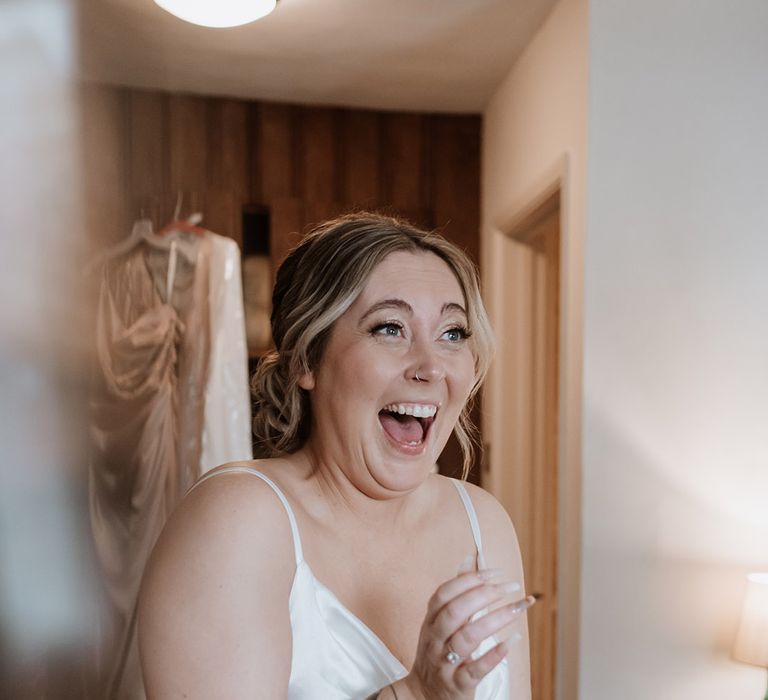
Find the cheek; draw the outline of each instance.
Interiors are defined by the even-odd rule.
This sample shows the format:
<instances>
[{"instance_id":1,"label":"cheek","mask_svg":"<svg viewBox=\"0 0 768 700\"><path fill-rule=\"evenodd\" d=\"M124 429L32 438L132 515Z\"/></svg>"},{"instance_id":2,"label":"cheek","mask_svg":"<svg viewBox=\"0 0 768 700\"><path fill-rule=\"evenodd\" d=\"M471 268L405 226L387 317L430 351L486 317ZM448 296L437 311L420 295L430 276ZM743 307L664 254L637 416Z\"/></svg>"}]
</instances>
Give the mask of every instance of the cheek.
<instances>
[{"instance_id":1,"label":"cheek","mask_svg":"<svg viewBox=\"0 0 768 700\"><path fill-rule=\"evenodd\" d=\"M333 400L348 402L378 399L382 391L382 387L391 381L391 367L386 361L386 357L379 357L368 352L362 352L353 347L344 352L338 354L338 358L324 367L323 390Z\"/></svg>"},{"instance_id":2,"label":"cheek","mask_svg":"<svg viewBox=\"0 0 768 700\"><path fill-rule=\"evenodd\" d=\"M461 360L458 364L456 369L455 380L457 392L466 399L471 391L475 379L474 370L474 357L468 353L462 356Z\"/></svg>"}]
</instances>

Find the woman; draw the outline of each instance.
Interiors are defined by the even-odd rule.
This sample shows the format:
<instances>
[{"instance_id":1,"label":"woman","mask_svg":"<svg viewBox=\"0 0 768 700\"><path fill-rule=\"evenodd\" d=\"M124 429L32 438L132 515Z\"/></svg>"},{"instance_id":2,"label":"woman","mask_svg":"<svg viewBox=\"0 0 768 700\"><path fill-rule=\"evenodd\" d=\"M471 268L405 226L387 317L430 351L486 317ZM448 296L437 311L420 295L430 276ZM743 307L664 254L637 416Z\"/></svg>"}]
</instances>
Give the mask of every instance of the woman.
<instances>
[{"instance_id":1,"label":"woman","mask_svg":"<svg viewBox=\"0 0 768 700\"><path fill-rule=\"evenodd\" d=\"M396 220L368 213L339 218L316 229L290 254L279 270L273 297L272 328L276 351L263 360L254 378L256 439L266 459L227 465L207 474L184 500L162 534L145 575L139 613L139 634L142 665L149 698L218 698L360 699L530 699L526 620L522 598L522 567L514 530L503 508L482 489L434 474L436 461L454 428L465 453L465 474L472 456L467 404L487 370L493 343L472 263L450 242Z\"/></svg>"}]
</instances>

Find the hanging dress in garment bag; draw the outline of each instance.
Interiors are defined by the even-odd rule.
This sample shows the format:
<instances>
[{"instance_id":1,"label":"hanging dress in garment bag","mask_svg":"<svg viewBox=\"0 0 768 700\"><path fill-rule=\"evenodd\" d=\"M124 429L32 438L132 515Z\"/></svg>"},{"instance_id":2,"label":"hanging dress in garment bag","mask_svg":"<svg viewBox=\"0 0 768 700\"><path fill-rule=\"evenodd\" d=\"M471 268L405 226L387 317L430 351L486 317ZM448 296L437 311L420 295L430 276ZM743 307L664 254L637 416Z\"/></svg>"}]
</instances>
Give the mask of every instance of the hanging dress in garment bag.
<instances>
[{"instance_id":1,"label":"hanging dress in garment bag","mask_svg":"<svg viewBox=\"0 0 768 700\"><path fill-rule=\"evenodd\" d=\"M240 250L235 240L209 232L206 236L211 242L210 287L210 309L211 339L209 373L205 393L205 416L202 440L201 474L224 462L249 460L253 458L252 448L251 403L248 376L248 353L246 341L244 305L242 283Z\"/></svg>"},{"instance_id":2,"label":"hanging dress in garment bag","mask_svg":"<svg viewBox=\"0 0 768 700\"><path fill-rule=\"evenodd\" d=\"M175 272L169 269L169 253L143 245L103 264L96 329L97 365L91 399L91 437L93 452L90 473L90 506L93 534L112 608L106 644L110 651L104 663L104 700L142 700L144 696L136 640L136 602L144 565L165 522L182 495L199 474L204 395L209 353L208 284L209 246L204 237L194 241L178 241L188 254L176 256Z\"/></svg>"}]
</instances>

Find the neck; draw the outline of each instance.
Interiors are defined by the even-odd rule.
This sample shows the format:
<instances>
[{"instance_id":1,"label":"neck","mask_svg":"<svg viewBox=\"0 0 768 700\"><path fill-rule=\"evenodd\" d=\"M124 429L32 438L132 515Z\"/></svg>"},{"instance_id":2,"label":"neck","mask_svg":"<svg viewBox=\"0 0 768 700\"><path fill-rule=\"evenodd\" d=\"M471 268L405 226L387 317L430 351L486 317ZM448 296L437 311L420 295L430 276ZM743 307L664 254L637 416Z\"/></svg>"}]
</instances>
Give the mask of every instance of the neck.
<instances>
[{"instance_id":1,"label":"neck","mask_svg":"<svg viewBox=\"0 0 768 700\"><path fill-rule=\"evenodd\" d=\"M307 465L306 472L324 507L328 508L332 517L351 517L358 526L379 528L385 526L390 530L399 526L407 526L410 513L414 512L412 506L423 497L422 482L413 489L402 491L393 491L378 483L365 468L351 468L319 450L316 444L310 441L297 453Z\"/></svg>"}]
</instances>

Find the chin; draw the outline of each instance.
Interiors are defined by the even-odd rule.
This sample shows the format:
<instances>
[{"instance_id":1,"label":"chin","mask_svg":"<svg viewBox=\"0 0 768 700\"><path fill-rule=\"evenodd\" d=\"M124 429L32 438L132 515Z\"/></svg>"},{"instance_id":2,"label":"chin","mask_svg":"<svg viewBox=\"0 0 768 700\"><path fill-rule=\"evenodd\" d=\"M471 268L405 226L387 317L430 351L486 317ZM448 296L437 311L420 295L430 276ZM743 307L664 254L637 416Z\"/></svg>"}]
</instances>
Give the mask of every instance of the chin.
<instances>
[{"instance_id":1,"label":"chin","mask_svg":"<svg viewBox=\"0 0 768 700\"><path fill-rule=\"evenodd\" d=\"M410 484L405 488L415 488L425 481L432 474L438 472L437 459L433 450L427 448L418 456L409 455L405 456L397 452L390 457L384 457L387 472L398 484L402 488L404 483Z\"/></svg>"}]
</instances>

